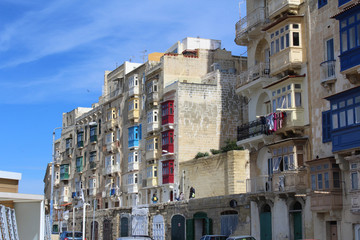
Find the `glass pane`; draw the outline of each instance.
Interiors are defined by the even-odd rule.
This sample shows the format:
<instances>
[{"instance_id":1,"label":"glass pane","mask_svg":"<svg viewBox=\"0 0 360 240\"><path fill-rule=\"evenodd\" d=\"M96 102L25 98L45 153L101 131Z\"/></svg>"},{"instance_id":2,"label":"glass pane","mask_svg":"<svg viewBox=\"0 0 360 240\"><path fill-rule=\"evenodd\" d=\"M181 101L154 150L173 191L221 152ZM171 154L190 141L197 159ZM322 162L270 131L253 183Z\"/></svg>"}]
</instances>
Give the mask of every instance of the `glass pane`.
<instances>
[{"instance_id":1,"label":"glass pane","mask_svg":"<svg viewBox=\"0 0 360 240\"><path fill-rule=\"evenodd\" d=\"M299 27L299 25L297 24L293 24L293 28L296 29L300 28Z\"/></svg>"},{"instance_id":2,"label":"glass pane","mask_svg":"<svg viewBox=\"0 0 360 240\"><path fill-rule=\"evenodd\" d=\"M346 120L345 111L341 111L339 115L340 121L339 127L345 127L346 125Z\"/></svg>"},{"instance_id":3,"label":"glass pane","mask_svg":"<svg viewBox=\"0 0 360 240\"><path fill-rule=\"evenodd\" d=\"M291 108L291 94L290 93L288 94L287 95L288 108Z\"/></svg>"},{"instance_id":4,"label":"glass pane","mask_svg":"<svg viewBox=\"0 0 360 240\"><path fill-rule=\"evenodd\" d=\"M340 177L339 172L333 172L333 187L336 188L340 188L340 179L339 181Z\"/></svg>"},{"instance_id":5,"label":"glass pane","mask_svg":"<svg viewBox=\"0 0 360 240\"><path fill-rule=\"evenodd\" d=\"M349 49L354 48L356 46L356 42L355 29L355 25L353 28L352 26L349 30Z\"/></svg>"},{"instance_id":6,"label":"glass pane","mask_svg":"<svg viewBox=\"0 0 360 240\"><path fill-rule=\"evenodd\" d=\"M299 46L300 45L300 41L299 34L298 32L293 32L293 46Z\"/></svg>"},{"instance_id":7,"label":"glass pane","mask_svg":"<svg viewBox=\"0 0 360 240\"><path fill-rule=\"evenodd\" d=\"M336 113L334 114L332 114L332 124L333 122L332 126L333 124L333 129L337 129L338 127L338 118Z\"/></svg>"},{"instance_id":8,"label":"glass pane","mask_svg":"<svg viewBox=\"0 0 360 240\"><path fill-rule=\"evenodd\" d=\"M358 107L355 107L355 123L360 123L360 106L356 106Z\"/></svg>"},{"instance_id":9,"label":"glass pane","mask_svg":"<svg viewBox=\"0 0 360 240\"><path fill-rule=\"evenodd\" d=\"M353 109L349 109L348 111L347 109L347 124L350 125L354 124L354 118Z\"/></svg>"},{"instance_id":10,"label":"glass pane","mask_svg":"<svg viewBox=\"0 0 360 240\"><path fill-rule=\"evenodd\" d=\"M312 190L316 190L316 176L315 175L311 175L311 184Z\"/></svg>"},{"instance_id":11,"label":"glass pane","mask_svg":"<svg viewBox=\"0 0 360 240\"><path fill-rule=\"evenodd\" d=\"M323 174L318 174L318 180L317 178L318 182L318 189L322 189L323 188L322 175Z\"/></svg>"},{"instance_id":12,"label":"glass pane","mask_svg":"<svg viewBox=\"0 0 360 240\"><path fill-rule=\"evenodd\" d=\"M289 47L289 34L288 32L285 36L286 40L285 38L286 43L286 47Z\"/></svg>"},{"instance_id":13,"label":"glass pane","mask_svg":"<svg viewBox=\"0 0 360 240\"><path fill-rule=\"evenodd\" d=\"M341 21L341 28L346 27L347 23L346 24L346 20L347 19Z\"/></svg>"},{"instance_id":14,"label":"glass pane","mask_svg":"<svg viewBox=\"0 0 360 240\"><path fill-rule=\"evenodd\" d=\"M280 48L279 43L279 39L276 39L276 53L279 52L279 46Z\"/></svg>"},{"instance_id":15,"label":"glass pane","mask_svg":"<svg viewBox=\"0 0 360 240\"><path fill-rule=\"evenodd\" d=\"M358 97L355 97L355 103L360 103L360 96L356 96Z\"/></svg>"},{"instance_id":16,"label":"glass pane","mask_svg":"<svg viewBox=\"0 0 360 240\"><path fill-rule=\"evenodd\" d=\"M280 43L281 50L285 49L284 48L284 36L281 36Z\"/></svg>"},{"instance_id":17,"label":"glass pane","mask_svg":"<svg viewBox=\"0 0 360 240\"><path fill-rule=\"evenodd\" d=\"M343 31L342 33L341 31L341 48L342 52L346 51L348 50L347 41L347 31Z\"/></svg>"},{"instance_id":18,"label":"glass pane","mask_svg":"<svg viewBox=\"0 0 360 240\"><path fill-rule=\"evenodd\" d=\"M353 98L351 98L347 100L347 106L354 104L353 103Z\"/></svg>"},{"instance_id":19,"label":"glass pane","mask_svg":"<svg viewBox=\"0 0 360 240\"><path fill-rule=\"evenodd\" d=\"M358 188L358 176L357 172L352 172L351 174L352 190L357 190Z\"/></svg>"},{"instance_id":20,"label":"glass pane","mask_svg":"<svg viewBox=\"0 0 360 240\"><path fill-rule=\"evenodd\" d=\"M337 108L337 104L336 103L332 105L332 110L336 110Z\"/></svg>"},{"instance_id":21,"label":"glass pane","mask_svg":"<svg viewBox=\"0 0 360 240\"><path fill-rule=\"evenodd\" d=\"M359 36L360 35L360 24L358 24L357 27L357 35ZM359 37L357 39L357 46L360 46L360 37Z\"/></svg>"},{"instance_id":22,"label":"glass pane","mask_svg":"<svg viewBox=\"0 0 360 240\"><path fill-rule=\"evenodd\" d=\"M289 163L288 156L284 156L284 170L288 170L289 168Z\"/></svg>"},{"instance_id":23,"label":"glass pane","mask_svg":"<svg viewBox=\"0 0 360 240\"><path fill-rule=\"evenodd\" d=\"M349 25L355 22L355 16L351 16L348 21L350 21L348 23Z\"/></svg>"},{"instance_id":24,"label":"glass pane","mask_svg":"<svg viewBox=\"0 0 360 240\"><path fill-rule=\"evenodd\" d=\"M341 108L345 107L345 101L341 101L340 103L339 101L339 108Z\"/></svg>"},{"instance_id":25,"label":"glass pane","mask_svg":"<svg viewBox=\"0 0 360 240\"><path fill-rule=\"evenodd\" d=\"M329 189L329 174L328 173L324 173L324 181L325 189Z\"/></svg>"},{"instance_id":26,"label":"glass pane","mask_svg":"<svg viewBox=\"0 0 360 240\"><path fill-rule=\"evenodd\" d=\"M295 107L300 107L301 105L301 93L299 92L295 92Z\"/></svg>"}]
</instances>

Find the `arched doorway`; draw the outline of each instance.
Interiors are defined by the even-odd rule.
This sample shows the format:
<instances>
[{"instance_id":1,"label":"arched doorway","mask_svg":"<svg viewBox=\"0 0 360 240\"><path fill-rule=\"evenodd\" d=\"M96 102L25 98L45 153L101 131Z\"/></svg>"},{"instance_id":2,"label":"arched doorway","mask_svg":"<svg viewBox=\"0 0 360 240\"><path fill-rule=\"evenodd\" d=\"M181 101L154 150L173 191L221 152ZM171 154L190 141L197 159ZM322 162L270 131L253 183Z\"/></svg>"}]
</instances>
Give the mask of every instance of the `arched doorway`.
<instances>
[{"instance_id":1,"label":"arched doorway","mask_svg":"<svg viewBox=\"0 0 360 240\"><path fill-rule=\"evenodd\" d=\"M112 224L110 220L106 219L105 219L103 223L103 240L112 240Z\"/></svg>"},{"instance_id":2,"label":"arched doorway","mask_svg":"<svg viewBox=\"0 0 360 240\"><path fill-rule=\"evenodd\" d=\"M164 220L163 216L159 215L155 215L153 219L153 239L156 240L164 240L165 238Z\"/></svg>"},{"instance_id":3,"label":"arched doorway","mask_svg":"<svg viewBox=\"0 0 360 240\"><path fill-rule=\"evenodd\" d=\"M96 222L92 222L91 225L91 239L89 240L98 240L98 222L94 221Z\"/></svg>"},{"instance_id":4,"label":"arched doorway","mask_svg":"<svg viewBox=\"0 0 360 240\"><path fill-rule=\"evenodd\" d=\"M291 224L290 224L292 231L293 239L295 240L302 239L302 205L298 201L294 203L289 212L290 214L290 220Z\"/></svg>"},{"instance_id":5,"label":"arched doorway","mask_svg":"<svg viewBox=\"0 0 360 240\"><path fill-rule=\"evenodd\" d=\"M260 232L261 240L272 240L272 224L271 207L267 204L266 204L262 207L260 215Z\"/></svg>"},{"instance_id":6,"label":"arched doorway","mask_svg":"<svg viewBox=\"0 0 360 240\"><path fill-rule=\"evenodd\" d=\"M120 231L120 235L121 237L125 237L129 236L129 218L125 217L121 217L120 223L121 221Z\"/></svg>"},{"instance_id":7,"label":"arched doorway","mask_svg":"<svg viewBox=\"0 0 360 240\"><path fill-rule=\"evenodd\" d=\"M174 240L185 240L185 217L181 215L174 215L171 220L171 239Z\"/></svg>"}]
</instances>

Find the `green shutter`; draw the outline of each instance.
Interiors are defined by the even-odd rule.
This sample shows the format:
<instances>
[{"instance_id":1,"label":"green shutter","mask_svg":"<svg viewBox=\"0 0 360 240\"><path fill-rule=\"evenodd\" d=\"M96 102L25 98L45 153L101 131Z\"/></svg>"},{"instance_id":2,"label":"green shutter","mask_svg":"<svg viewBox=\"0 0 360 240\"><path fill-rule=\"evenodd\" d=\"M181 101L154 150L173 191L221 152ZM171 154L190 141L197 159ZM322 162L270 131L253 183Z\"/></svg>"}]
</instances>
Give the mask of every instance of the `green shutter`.
<instances>
[{"instance_id":1,"label":"green shutter","mask_svg":"<svg viewBox=\"0 0 360 240\"><path fill-rule=\"evenodd\" d=\"M186 240L194 240L194 219L187 219L186 222Z\"/></svg>"}]
</instances>

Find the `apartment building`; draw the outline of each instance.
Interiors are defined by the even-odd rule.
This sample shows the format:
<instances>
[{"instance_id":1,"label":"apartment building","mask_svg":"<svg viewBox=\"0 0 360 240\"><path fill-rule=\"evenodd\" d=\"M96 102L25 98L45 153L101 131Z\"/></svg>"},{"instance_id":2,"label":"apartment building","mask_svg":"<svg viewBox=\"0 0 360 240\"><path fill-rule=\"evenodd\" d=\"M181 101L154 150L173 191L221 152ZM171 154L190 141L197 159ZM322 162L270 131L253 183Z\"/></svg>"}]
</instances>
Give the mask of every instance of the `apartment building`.
<instances>
[{"instance_id":1,"label":"apartment building","mask_svg":"<svg viewBox=\"0 0 360 240\"><path fill-rule=\"evenodd\" d=\"M238 127L238 145L250 150L250 177L247 181L247 191L251 200L251 233L257 239L299 239L312 237L312 215L310 211L310 199L306 195L309 185L306 164L309 159L311 149L309 144L310 122L308 93L309 86L308 51L307 30L309 26L308 20L309 16L307 1L254 0L256 1L246 1L247 16L236 23L236 44L248 47L248 70L240 74L236 91L240 95L246 97L248 101L248 118L246 122Z\"/></svg>"},{"instance_id":2,"label":"apartment building","mask_svg":"<svg viewBox=\"0 0 360 240\"><path fill-rule=\"evenodd\" d=\"M311 79L310 83L311 95L312 150L311 160L308 164L310 169L311 197L311 208L314 220L314 237L321 239L360 239L359 186L359 158L360 141L358 133L360 129L360 91L359 70L360 60L359 56L360 18L360 6L359 1L339 0L337 1L314 1L310 11L310 22L317 22L309 28L310 44L310 61Z\"/></svg>"},{"instance_id":3,"label":"apartment building","mask_svg":"<svg viewBox=\"0 0 360 240\"><path fill-rule=\"evenodd\" d=\"M305 238L328 239L359 239L359 152L358 126L359 82L359 26L359 1L301 1L260 0L262 1L247 1L247 16L236 24L236 44L248 47L248 71L240 74L237 89L237 93L248 98L248 122L238 127L238 144L250 150L250 177L247 181L247 191L252 198L251 209L252 234L259 239L300 239Z\"/></svg>"},{"instance_id":4,"label":"apartment building","mask_svg":"<svg viewBox=\"0 0 360 240\"><path fill-rule=\"evenodd\" d=\"M63 221L62 212L69 210L84 199L104 224L89 223L89 232L102 230L104 236L116 236L129 234L130 229L133 234L148 234L148 206L155 204L175 201L181 192L188 194L189 190L184 187L184 179L189 178L180 168L180 162L194 158L197 153L218 149L225 144L226 140L236 138L236 128L239 124L243 109L235 106L243 106L242 98L235 94L236 74L246 67L246 58L236 57L221 47L221 42L217 40L194 38L186 38L172 45L165 53L149 54L147 62L142 64L126 62L114 70L105 72L103 94L91 108L77 108L63 115L61 138L55 141L55 159L54 176L56 180L54 186L55 206L59 208L58 221ZM112 222L122 226L116 234L111 227L112 218L106 214L108 209L121 209L119 217Z\"/></svg>"}]
</instances>

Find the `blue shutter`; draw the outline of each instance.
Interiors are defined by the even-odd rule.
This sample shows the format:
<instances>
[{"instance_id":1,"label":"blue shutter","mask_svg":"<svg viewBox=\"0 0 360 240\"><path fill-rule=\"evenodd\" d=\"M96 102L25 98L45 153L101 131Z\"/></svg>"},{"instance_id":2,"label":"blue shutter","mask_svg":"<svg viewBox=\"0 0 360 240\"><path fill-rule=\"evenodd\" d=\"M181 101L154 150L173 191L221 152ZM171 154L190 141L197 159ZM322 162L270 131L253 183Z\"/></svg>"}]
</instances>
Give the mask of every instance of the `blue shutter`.
<instances>
[{"instance_id":1,"label":"blue shutter","mask_svg":"<svg viewBox=\"0 0 360 240\"><path fill-rule=\"evenodd\" d=\"M143 139L142 138L142 124L140 124L139 127L139 140Z\"/></svg>"},{"instance_id":2,"label":"blue shutter","mask_svg":"<svg viewBox=\"0 0 360 240\"><path fill-rule=\"evenodd\" d=\"M322 127L323 135L322 133L323 140L322 142L324 143L332 141L331 140L331 111L326 111L322 113Z\"/></svg>"},{"instance_id":3,"label":"blue shutter","mask_svg":"<svg viewBox=\"0 0 360 240\"><path fill-rule=\"evenodd\" d=\"M327 0L318 0L318 8L322 8L321 7L327 4Z\"/></svg>"}]
</instances>

